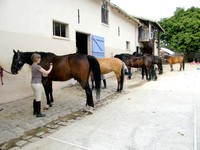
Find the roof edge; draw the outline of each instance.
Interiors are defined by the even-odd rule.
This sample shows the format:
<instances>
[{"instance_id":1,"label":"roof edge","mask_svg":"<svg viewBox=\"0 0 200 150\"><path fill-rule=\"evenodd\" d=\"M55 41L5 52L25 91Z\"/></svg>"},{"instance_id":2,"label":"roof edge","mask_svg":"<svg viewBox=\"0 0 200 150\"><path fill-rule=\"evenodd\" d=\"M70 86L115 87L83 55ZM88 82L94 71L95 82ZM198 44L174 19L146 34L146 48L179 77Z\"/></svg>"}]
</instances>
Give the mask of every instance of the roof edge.
<instances>
[{"instance_id":1,"label":"roof edge","mask_svg":"<svg viewBox=\"0 0 200 150\"><path fill-rule=\"evenodd\" d=\"M160 28L163 33L165 33L165 31L161 26L156 20L152 20L147 18L141 17L132 16L133 18L137 18L139 20L143 20L154 23Z\"/></svg>"},{"instance_id":2,"label":"roof edge","mask_svg":"<svg viewBox=\"0 0 200 150\"><path fill-rule=\"evenodd\" d=\"M119 11L124 14L124 15L128 17L133 21L140 25L141 25L140 21L132 16L132 15L129 14L124 10L117 5L113 3L109 2L111 1L105 0L109 3L110 7L113 7L111 8L115 9Z\"/></svg>"}]
</instances>

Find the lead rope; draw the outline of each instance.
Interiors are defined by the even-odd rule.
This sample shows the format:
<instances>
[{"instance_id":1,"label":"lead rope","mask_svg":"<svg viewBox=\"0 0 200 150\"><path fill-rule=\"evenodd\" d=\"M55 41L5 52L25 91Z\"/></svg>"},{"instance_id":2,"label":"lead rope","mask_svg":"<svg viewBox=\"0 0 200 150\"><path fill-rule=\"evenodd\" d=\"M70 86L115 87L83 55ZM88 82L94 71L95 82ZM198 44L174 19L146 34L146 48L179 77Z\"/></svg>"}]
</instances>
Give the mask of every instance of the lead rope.
<instances>
[{"instance_id":1,"label":"lead rope","mask_svg":"<svg viewBox=\"0 0 200 150\"><path fill-rule=\"evenodd\" d=\"M9 74L14 75L12 73L6 70L1 67L0 68L0 72L1 84L1 85L5 84L3 82L3 71L4 71Z\"/></svg>"}]
</instances>

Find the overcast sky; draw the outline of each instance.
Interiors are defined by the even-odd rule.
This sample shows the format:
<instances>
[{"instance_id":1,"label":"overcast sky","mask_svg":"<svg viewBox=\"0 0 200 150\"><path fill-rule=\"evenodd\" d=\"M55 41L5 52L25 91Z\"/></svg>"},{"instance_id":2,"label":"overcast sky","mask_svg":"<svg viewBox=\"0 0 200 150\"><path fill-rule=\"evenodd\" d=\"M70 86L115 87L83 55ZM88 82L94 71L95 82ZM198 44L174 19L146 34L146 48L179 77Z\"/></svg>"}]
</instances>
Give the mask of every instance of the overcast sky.
<instances>
[{"instance_id":1,"label":"overcast sky","mask_svg":"<svg viewBox=\"0 0 200 150\"><path fill-rule=\"evenodd\" d=\"M176 9L176 7L179 7L187 9L193 6L198 7L200 8L200 0L111 0L111 2L117 5L130 14L134 16L137 16L159 21L162 18L171 17Z\"/></svg>"}]
</instances>

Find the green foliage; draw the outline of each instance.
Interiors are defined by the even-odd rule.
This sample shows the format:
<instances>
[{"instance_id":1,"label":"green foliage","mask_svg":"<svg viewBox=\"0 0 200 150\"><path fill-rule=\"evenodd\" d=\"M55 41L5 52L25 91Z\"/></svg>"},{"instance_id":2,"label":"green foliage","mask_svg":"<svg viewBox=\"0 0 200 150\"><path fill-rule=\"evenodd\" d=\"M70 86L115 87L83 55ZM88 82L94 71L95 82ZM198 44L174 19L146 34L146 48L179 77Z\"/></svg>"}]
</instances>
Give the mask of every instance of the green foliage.
<instances>
[{"instance_id":1,"label":"green foliage","mask_svg":"<svg viewBox=\"0 0 200 150\"><path fill-rule=\"evenodd\" d=\"M164 28L165 32L161 34L161 43L162 45L174 50L178 52L184 52L185 54L189 52L200 52L200 8L192 7L184 11L184 8L176 8L176 11L175 11L173 16L169 18L164 18L159 21L160 25Z\"/></svg>"}]
</instances>

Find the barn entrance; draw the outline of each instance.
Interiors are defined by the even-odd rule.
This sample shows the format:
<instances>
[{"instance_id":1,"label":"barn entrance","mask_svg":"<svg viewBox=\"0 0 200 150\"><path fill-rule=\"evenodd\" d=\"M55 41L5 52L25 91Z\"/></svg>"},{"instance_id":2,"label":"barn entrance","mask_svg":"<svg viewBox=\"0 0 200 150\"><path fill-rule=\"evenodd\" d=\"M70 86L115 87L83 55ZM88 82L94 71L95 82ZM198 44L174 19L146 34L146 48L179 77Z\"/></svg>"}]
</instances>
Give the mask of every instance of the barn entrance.
<instances>
[{"instance_id":1,"label":"barn entrance","mask_svg":"<svg viewBox=\"0 0 200 150\"><path fill-rule=\"evenodd\" d=\"M78 32L76 32L76 43L77 53L81 53L87 55L88 53L88 37L89 35Z\"/></svg>"}]
</instances>

